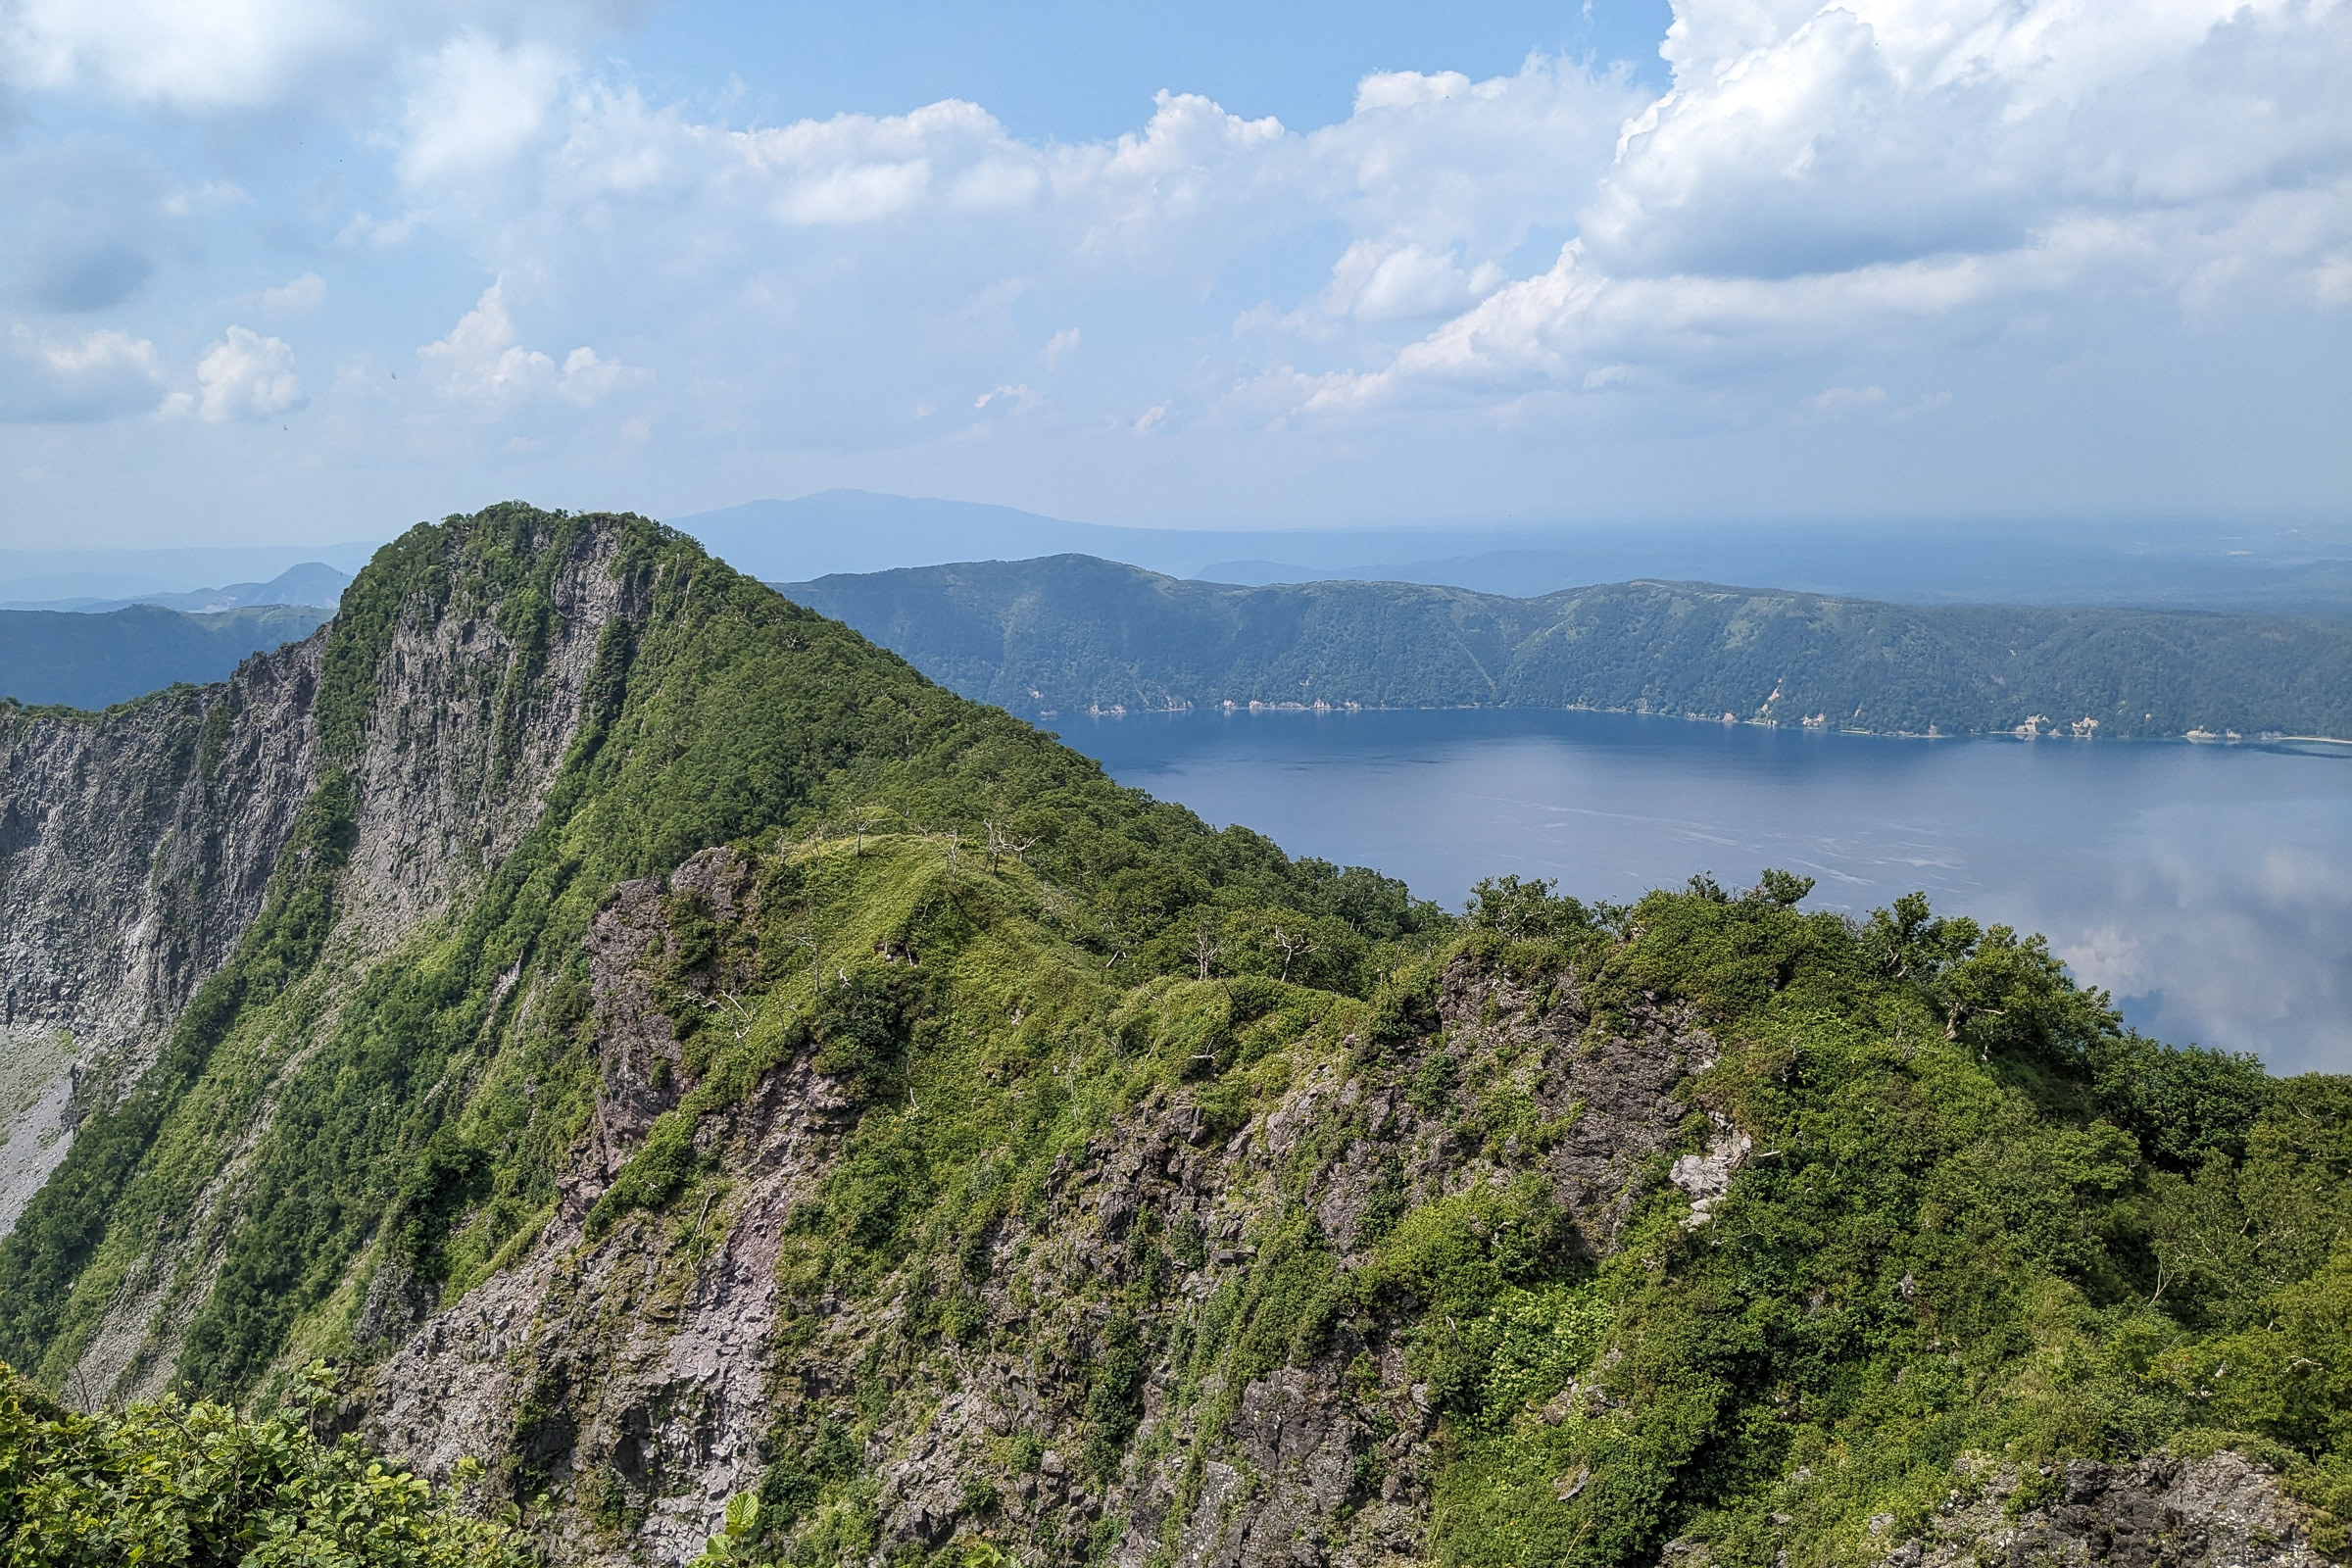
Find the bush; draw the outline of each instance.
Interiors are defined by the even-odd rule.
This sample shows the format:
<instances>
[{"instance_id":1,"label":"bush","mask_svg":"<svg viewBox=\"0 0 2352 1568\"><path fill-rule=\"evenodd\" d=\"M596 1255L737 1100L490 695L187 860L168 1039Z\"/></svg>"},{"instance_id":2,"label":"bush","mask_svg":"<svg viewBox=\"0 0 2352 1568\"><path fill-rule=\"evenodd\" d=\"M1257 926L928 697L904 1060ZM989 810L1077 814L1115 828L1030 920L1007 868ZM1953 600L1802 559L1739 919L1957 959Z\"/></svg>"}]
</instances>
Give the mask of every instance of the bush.
<instances>
[{"instance_id":1,"label":"bush","mask_svg":"<svg viewBox=\"0 0 2352 1568\"><path fill-rule=\"evenodd\" d=\"M88 1416L62 1409L0 1363L0 1562L11 1568L114 1568L138 1562L215 1568L523 1568L529 1561L513 1518L491 1523L467 1513L460 1487L439 1488L370 1455L352 1438L321 1444L302 1422L283 1417L248 1422L220 1404L163 1401ZM302 1385L316 1404L331 1399L322 1368L314 1367Z\"/></svg>"}]
</instances>

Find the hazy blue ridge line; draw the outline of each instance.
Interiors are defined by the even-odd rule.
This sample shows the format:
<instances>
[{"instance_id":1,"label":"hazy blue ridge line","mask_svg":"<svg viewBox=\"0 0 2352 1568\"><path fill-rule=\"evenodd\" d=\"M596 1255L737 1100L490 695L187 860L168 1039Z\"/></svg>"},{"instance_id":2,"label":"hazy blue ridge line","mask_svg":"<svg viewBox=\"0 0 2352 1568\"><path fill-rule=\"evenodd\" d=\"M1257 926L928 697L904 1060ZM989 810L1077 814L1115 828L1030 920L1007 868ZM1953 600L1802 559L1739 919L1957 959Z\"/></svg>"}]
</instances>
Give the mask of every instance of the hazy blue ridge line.
<instances>
[{"instance_id":1,"label":"hazy blue ridge line","mask_svg":"<svg viewBox=\"0 0 2352 1568\"><path fill-rule=\"evenodd\" d=\"M0 611L0 695L30 707L61 706L86 710L103 709L174 684L208 684L226 679L246 658L307 637L334 613L331 608L280 605L255 606L211 612L190 612L146 604L99 613L54 611Z\"/></svg>"},{"instance_id":2,"label":"hazy blue ridge line","mask_svg":"<svg viewBox=\"0 0 2352 1568\"><path fill-rule=\"evenodd\" d=\"M1403 709L1500 706L1615 710L1887 734L2066 733L2107 738L2352 737L2352 626L2322 619L2184 611L1903 605L1790 591L1643 579L1519 598L1423 584L1328 581L1250 587L1180 579L1091 557L1064 555L1020 562L966 563L775 584L786 596L865 633L957 693L1032 717L1258 704Z\"/></svg>"}]
</instances>

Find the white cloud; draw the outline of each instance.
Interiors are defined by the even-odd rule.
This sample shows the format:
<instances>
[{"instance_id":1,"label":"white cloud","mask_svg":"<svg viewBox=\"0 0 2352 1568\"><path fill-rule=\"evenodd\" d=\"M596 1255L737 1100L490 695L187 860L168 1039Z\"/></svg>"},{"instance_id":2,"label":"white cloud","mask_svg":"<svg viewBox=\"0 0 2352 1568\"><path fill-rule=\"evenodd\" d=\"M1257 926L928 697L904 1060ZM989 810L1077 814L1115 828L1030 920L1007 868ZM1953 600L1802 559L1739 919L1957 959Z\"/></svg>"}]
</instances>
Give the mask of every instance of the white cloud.
<instances>
[{"instance_id":1,"label":"white cloud","mask_svg":"<svg viewBox=\"0 0 2352 1568\"><path fill-rule=\"evenodd\" d=\"M974 411L984 411L994 406L1002 406L1004 411L1014 414L1025 413L1037 403L1037 395L1030 387L1020 384L1009 384L999 386L977 397L973 404Z\"/></svg>"},{"instance_id":2,"label":"white cloud","mask_svg":"<svg viewBox=\"0 0 2352 1568\"><path fill-rule=\"evenodd\" d=\"M328 288L323 278L314 270L306 272L282 285L264 291L261 297L262 308L275 315L290 316L306 314L320 305L327 298Z\"/></svg>"},{"instance_id":3,"label":"white cloud","mask_svg":"<svg viewBox=\"0 0 2352 1568\"><path fill-rule=\"evenodd\" d=\"M253 109L299 99L328 102L355 82L381 79L411 55L428 52L463 29L559 39L588 37L635 13L631 0L12 0L0 9L0 78L22 87L96 93L119 101L193 110Z\"/></svg>"},{"instance_id":4,"label":"white cloud","mask_svg":"<svg viewBox=\"0 0 2352 1568\"><path fill-rule=\"evenodd\" d=\"M591 347L573 348L560 368L549 355L522 346L504 303L504 279L492 283L447 337L416 349L417 358L426 374L444 396L470 407L485 417L498 417L538 397L552 395L578 408L591 406L621 387L650 379L650 372L600 358Z\"/></svg>"},{"instance_id":5,"label":"white cloud","mask_svg":"<svg viewBox=\"0 0 2352 1568\"><path fill-rule=\"evenodd\" d=\"M1179 90L1161 93L1125 135L1072 144L1016 135L990 106L958 101L777 124L745 118L764 87L681 100L582 46L601 4L423 0L407 12L355 0L231 0L216 35L174 54L198 10L172 0L0 0L0 72L9 81L203 110L329 96L365 76L344 114L353 168L259 196L267 220L341 232L358 279L418 248L390 284L211 280L265 323L331 311L352 364L422 333L370 343L344 323L405 319L450 257L495 284L415 362L443 416L488 420L635 400L682 492L709 498L781 474L985 489L942 453L991 450L1055 474L1084 443L1180 424L1181 444L1117 442L1123 464L1169 458L1170 485L1103 484L1109 510L1147 511L1255 464L1320 506L1342 465L1404 472L1465 432L1518 431L1509 464L1561 468L1569 454L1769 429L1777 443L1847 442L1946 405L1935 436L1985 444L2006 409L2081 414L2060 466L2161 482L2113 436L2129 422L2205 430L2221 403L2274 410L2281 434L2266 459L2211 457L2211 472L2344 473L2313 446L2336 386L2306 367L2264 378L2247 369L2276 348L2320 362L2352 295L2352 0L1678 0L1665 96L1569 58L1537 56L1502 76L1389 71L1366 76L1337 123L1292 126ZM199 233L159 241L146 197L137 212L59 220L54 243L0 210L6 281L26 311L144 309L196 268L249 252ZM382 366L321 397L349 432L390 417L419 377ZM1837 410L1809 399L1877 385L1884 401ZM1642 468L1663 487L1726 465ZM2261 380L2250 399L2215 391L2216 377ZM1377 419L1413 433L1366 441L1355 427Z\"/></svg>"},{"instance_id":6,"label":"white cloud","mask_svg":"<svg viewBox=\"0 0 2352 1568\"><path fill-rule=\"evenodd\" d=\"M209 346L196 367L199 390L192 400L174 399L174 408L190 408L204 420L256 419L277 416L304 406L308 401L296 370L293 349L283 339L258 334L242 326L230 325L223 339Z\"/></svg>"},{"instance_id":7,"label":"white cloud","mask_svg":"<svg viewBox=\"0 0 2352 1568\"><path fill-rule=\"evenodd\" d=\"M1332 314L1349 316L1359 322L1379 323L1450 314L1468 308L1495 290L1506 280L1502 267L1491 261L1465 269L1453 255L1431 252L1416 244L1392 245L1370 239L1352 243L1336 264L1326 301Z\"/></svg>"},{"instance_id":8,"label":"white cloud","mask_svg":"<svg viewBox=\"0 0 2352 1568\"><path fill-rule=\"evenodd\" d=\"M0 420L23 423L90 421L152 410L156 405L163 378L154 344L119 330L103 329L64 338L43 338L18 324L0 342Z\"/></svg>"},{"instance_id":9,"label":"white cloud","mask_svg":"<svg viewBox=\"0 0 2352 1568\"><path fill-rule=\"evenodd\" d=\"M431 59L406 108L397 170L402 182L414 189L501 169L539 136L571 65L564 56L535 43L508 46L470 29L447 41Z\"/></svg>"},{"instance_id":10,"label":"white cloud","mask_svg":"<svg viewBox=\"0 0 2352 1568\"><path fill-rule=\"evenodd\" d=\"M1649 364L1692 379L1754 381L1819 353L1958 353L2020 309L2127 291L2184 312L2281 308L2329 295L2328 262L2352 231L2352 99L2326 85L2352 77L2352 7L2285 1L2178 0L2086 4L2082 0L1841 0L1838 5L1682 0L1667 47L1676 86L1625 124L1613 163L1591 187L1573 239L1550 270L1492 292L1378 368L1313 380L1307 404L1328 413L1425 396L1514 397L1535 386L1587 384L1603 367ZM1342 301L1349 266L1372 252L1362 240L1343 258L1331 294Z\"/></svg>"},{"instance_id":11,"label":"white cloud","mask_svg":"<svg viewBox=\"0 0 2352 1568\"><path fill-rule=\"evenodd\" d=\"M1804 400L1804 408L1817 415L1834 416L1875 407L1886 401L1886 390L1877 384L1863 387L1838 386L1828 388Z\"/></svg>"}]
</instances>

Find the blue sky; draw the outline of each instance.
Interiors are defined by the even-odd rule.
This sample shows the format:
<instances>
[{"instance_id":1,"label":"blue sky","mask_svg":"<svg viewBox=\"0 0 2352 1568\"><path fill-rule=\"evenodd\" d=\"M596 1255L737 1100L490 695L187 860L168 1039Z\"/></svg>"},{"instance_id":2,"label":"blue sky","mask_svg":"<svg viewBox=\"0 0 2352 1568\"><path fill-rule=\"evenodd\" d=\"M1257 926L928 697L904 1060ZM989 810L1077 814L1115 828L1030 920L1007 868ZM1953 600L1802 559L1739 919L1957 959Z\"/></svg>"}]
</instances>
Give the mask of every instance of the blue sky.
<instances>
[{"instance_id":1,"label":"blue sky","mask_svg":"<svg viewBox=\"0 0 2352 1568\"><path fill-rule=\"evenodd\" d=\"M1088 520L1192 526L1705 520L2342 519L2352 485L2352 10L2345 0L1730 0L1569 6L639 5L620 0L0 0L0 548L361 539L503 497L674 514L838 485L996 502Z\"/></svg>"}]
</instances>

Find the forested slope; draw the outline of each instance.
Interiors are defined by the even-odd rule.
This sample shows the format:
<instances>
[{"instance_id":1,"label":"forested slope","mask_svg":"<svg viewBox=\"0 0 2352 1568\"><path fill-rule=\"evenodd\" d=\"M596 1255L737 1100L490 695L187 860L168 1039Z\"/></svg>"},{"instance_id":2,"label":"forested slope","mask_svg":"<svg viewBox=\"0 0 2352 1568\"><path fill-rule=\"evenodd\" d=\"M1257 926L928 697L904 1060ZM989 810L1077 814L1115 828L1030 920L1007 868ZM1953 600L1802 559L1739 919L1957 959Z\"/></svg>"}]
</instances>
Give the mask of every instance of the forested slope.
<instances>
[{"instance_id":1,"label":"forested slope","mask_svg":"<svg viewBox=\"0 0 2352 1568\"><path fill-rule=\"evenodd\" d=\"M103 717L10 711L6 744L59 761L6 801L0 938L38 951L22 878L86 756L144 768L142 831L202 845L253 832L219 781L297 793L266 896L140 1059L83 1094L66 1159L0 1245L0 1354L71 1403L207 1395L262 1412L310 1399L318 1361L342 1393L319 1419L440 1484L484 1472L448 1504L517 1516L553 1562L715 1561L1194 1564L1912 1564L1996 1557L2316 1565L2352 1516L2352 1084L2139 1040L2031 938L1937 917L1915 899L1865 922L1805 910L1799 878L1592 907L1523 883L1487 883L1464 917L1117 787L1086 760L737 574L656 523L506 508L404 535L357 579L324 638L248 664L237 691L175 694ZM23 1443L40 1472L104 1431Z\"/></svg>"},{"instance_id":2,"label":"forested slope","mask_svg":"<svg viewBox=\"0 0 2352 1568\"><path fill-rule=\"evenodd\" d=\"M1395 708L1502 705L1618 710L1892 733L2067 730L2079 723L2101 737L2278 733L2352 737L2352 625L2318 620L2157 611L1915 607L1780 591L1646 581L1575 589L1525 600L1417 584L1330 582L1251 588L1180 580L1084 556L922 567L780 585L794 599L848 622L960 693L1035 716L1079 710L1298 702Z\"/></svg>"},{"instance_id":3,"label":"forested slope","mask_svg":"<svg viewBox=\"0 0 2352 1568\"><path fill-rule=\"evenodd\" d=\"M0 697L31 706L58 705L88 709L104 708L177 683L201 684L221 681L248 656L305 638L332 612L329 609L276 605L193 613L150 605L137 605L98 613L42 611L0 611Z\"/></svg>"}]
</instances>

